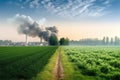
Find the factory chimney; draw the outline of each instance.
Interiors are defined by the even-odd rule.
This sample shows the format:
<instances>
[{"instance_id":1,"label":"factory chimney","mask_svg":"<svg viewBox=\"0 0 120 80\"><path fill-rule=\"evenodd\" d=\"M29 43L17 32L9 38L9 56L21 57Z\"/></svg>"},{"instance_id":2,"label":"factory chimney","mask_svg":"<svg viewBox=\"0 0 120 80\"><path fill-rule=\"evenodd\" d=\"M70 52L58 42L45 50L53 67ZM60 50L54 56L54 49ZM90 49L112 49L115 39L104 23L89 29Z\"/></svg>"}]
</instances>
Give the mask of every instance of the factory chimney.
<instances>
[{"instance_id":1,"label":"factory chimney","mask_svg":"<svg viewBox=\"0 0 120 80\"><path fill-rule=\"evenodd\" d=\"M27 33L26 35L26 39L25 46L29 45L28 44L27 37Z\"/></svg>"}]
</instances>

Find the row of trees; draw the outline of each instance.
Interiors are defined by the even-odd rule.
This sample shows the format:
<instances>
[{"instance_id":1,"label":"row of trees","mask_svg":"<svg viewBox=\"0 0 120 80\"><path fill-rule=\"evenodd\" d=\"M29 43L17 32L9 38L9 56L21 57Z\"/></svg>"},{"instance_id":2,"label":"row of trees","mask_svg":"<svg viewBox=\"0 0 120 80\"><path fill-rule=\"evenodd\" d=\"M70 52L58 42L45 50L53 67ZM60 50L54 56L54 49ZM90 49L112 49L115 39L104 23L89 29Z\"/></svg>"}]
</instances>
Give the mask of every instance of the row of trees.
<instances>
[{"instance_id":1,"label":"row of trees","mask_svg":"<svg viewBox=\"0 0 120 80\"><path fill-rule=\"evenodd\" d=\"M12 44L12 41L10 40L0 40L0 45L7 45Z\"/></svg>"},{"instance_id":2,"label":"row of trees","mask_svg":"<svg viewBox=\"0 0 120 80\"><path fill-rule=\"evenodd\" d=\"M61 38L60 39L59 41L56 35L53 35L49 37L49 42L48 40L49 45L69 45L69 39L67 38L63 38L65 37ZM11 40L0 40L0 45L12 45L16 44L18 44L17 43L12 42ZM18 43L19 46L21 44L23 43Z\"/></svg>"},{"instance_id":3,"label":"row of trees","mask_svg":"<svg viewBox=\"0 0 120 80\"><path fill-rule=\"evenodd\" d=\"M103 37L103 41L102 39L103 43L103 44L108 45L108 44L111 45L116 45L120 44L120 38L116 36L113 38L112 36L111 38L107 37Z\"/></svg>"},{"instance_id":4,"label":"row of trees","mask_svg":"<svg viewBox=\"0 0 120 80\"><path fill-rule=\"evenodd\" d=\"M52 35L51 37L50 35L49 41L49 45L69 45L69 39L67 38L63 38L65 37L61 38L60 39L59 41L56 35Z\"/></svg>"},{"instance_id":5,"label":"row of trees","mask_svg":"<svg viewBox=\"0 0 120 80\"><path fill-rule=\"evenodd\" d=\"M109 38L111 37L103 37L103 39L101 39L101 40L97 38L95 39L89 39L91 38L87 39L82 39L78 41L70 41L70 45L120 45L120 38L116 36L113 38L114 37Z\"/></svg>"}]
</instances>

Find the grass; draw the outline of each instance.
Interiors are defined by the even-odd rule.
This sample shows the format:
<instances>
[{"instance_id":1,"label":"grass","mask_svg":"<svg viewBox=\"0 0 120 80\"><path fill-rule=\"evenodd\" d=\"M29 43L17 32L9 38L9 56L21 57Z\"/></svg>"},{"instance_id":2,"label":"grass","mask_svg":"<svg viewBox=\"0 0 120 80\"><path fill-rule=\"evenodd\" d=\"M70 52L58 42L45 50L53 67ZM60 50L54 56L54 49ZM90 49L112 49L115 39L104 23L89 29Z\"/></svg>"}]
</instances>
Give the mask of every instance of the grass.
<instances>
[{"instance_id":1,"label":"grass","mask_svg":"<svg viewBox=\"0 0 120 80\"><path fill-rule=\"evenodd\" d=\"M35 76L42 71L45 65L48 64L48 61L55 52L57 48L58 47L52 47L46 46L48 47L0 47L0 79L5 80L15 80L24 79L29 80L33 77Z\"/></svg>"},{"instance_id":2,"label":"grass","mask_svg":"<svg viewBox=\"0 0 120 80\"><path fill-rule=\"evenodd\" d=\"M73 76L75 71L74 70L73 64L72 63L68 61L68 57L65 55L63 50L61 48L61 61L63 68L63 72L64 76L63 74L64 79L62 80L73 80L74 76Z\"/></svg>"},{"instance_id":3,"label":"grass","mask_svg":"<svg viewBox=\"0 0 120 80\"><path fill-rule=\"evenodd\" d=\"M54 68L56 64L56 61L58 53L58 48L56 51L49 60L47 65L45 66L41 72L37 74L37 76L32 78L32 80L54 80L54 73L53 75Z\"/></svg>"}]
</instances>

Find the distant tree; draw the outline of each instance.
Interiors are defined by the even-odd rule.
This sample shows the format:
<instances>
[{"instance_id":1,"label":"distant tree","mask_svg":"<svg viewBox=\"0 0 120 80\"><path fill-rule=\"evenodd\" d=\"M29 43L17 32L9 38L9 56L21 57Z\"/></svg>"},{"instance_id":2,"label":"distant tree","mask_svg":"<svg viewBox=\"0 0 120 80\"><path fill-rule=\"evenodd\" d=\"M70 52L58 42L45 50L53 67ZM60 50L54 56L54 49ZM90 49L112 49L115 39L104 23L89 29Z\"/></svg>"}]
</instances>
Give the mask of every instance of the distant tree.
<instances>
[{"instance_id":1,"label":"distant tree","mask_svg":"<svg viewBox=\"0 0 120 80\"><path fill-rule=\"evenodd\" d=\"M114 41L112 37L110 41L111 45L113 45Z\"/></svg>"},{"instance_id":2,"label":"distant tree","mask_svg":"<svg viewBox=\"0 0 120 80\"><path fill-rule=\"evenodd\" d=\"M109 37L106 37L106 43L108 46L109 42Z\"/></svg>"},{"instance_id":3,"label":"distant tree","mask_svg":"<svg viewBox=\"0 0 120 80\"><path fill-rule=\"evenodd\" d=\"M58 45L58 39L56 35L51 35L49 38L49 45Z\"/></svg>"},{"instance_id":4,"label":"distant tree","mask_svg":"<svg viewBox=\"0 0 120 80\"><path fill-rule=\"evenodd\" d=\"M67 45L69 45L69 40L70 39L66 38L65 43Z\"/></svg>"},{"instance_id":5,"label":"distant tree","mask_svg":"<svg viewBox=\"0 0 120 80\"><path fill-rule=\"evenodd\" d=\"M60 42L59 40L60 45L64 45L65 43L65 38L60 38Z\"/></svg>"},{"instance_id":6,"label":"distant tree","mask_svg":"<svg viewBox=\"0 0 120 80\"><path fill-rule=\"evenodd\" d=\"M116 35L115 38L115 42L114 43L115 45L119 45L119 39Z\"/></svg>"},{"instance_id":7,"label":"distant tree","mask_svg":"<svg viewBox=\"0 0 120 80\"><path fill-rule=\"evenodd\" d=\"M105 38L104 36L102 42L104 46L106 43L106 36Z\"/></svg>"},{"instance_id":8,"label":"distant tree","mask_svg":"<svg viewBox=\"0 0 120 80\"><path fill-rule=\"evenodd\" d=\"M69 39L67 38L60 38L60 42L59 40L60 45L69 45Z\"/></svg>"}]
</instances>

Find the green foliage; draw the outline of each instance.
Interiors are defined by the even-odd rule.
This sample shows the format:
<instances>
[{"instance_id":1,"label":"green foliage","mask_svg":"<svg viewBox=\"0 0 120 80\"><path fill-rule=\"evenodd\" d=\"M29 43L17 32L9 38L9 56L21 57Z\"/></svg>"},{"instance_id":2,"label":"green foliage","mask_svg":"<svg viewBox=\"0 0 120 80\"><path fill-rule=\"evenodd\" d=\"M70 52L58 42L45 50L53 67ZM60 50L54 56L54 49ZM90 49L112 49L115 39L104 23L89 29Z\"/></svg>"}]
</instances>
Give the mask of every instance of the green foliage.
<instances>
[{"instance_id":1,"label":"green foliage","mask_svg":"<svg viewBox=\"0 0 120 80\"><path fill-rule=\"evenodd\" d=\"M58 39L56 35L52 35L51 37L50 35L49 41L49 45L58 45Z\"/></svg>"},{"instance_id":2,"label":"green foliage","mask_svg":"<svg viewBox=\"0 0 120 80\"><path fill-rule=\"evenodd\" d=\"M79 63L76 64L79 69L86 69L86 68L85 64Z\"/></svg>"},{"instance_id":3,"label":"green foliage","mask_svg":"<svg viewBox=\"0 0 120 80\"><path fill-rule=\"evenodd\" d=\"M82 48L82 46L78 47L72 47L68 46L70 47L65 47L63 48L65 53L69 58L72 63L74 63L75 67L76 65L78 69L76 69L82 73L80 74L83 74L85 76L91 76L98 77L96 76L103 78L101 79L110 80L120 80L120 47L93 47L88 46L86 47L83 46Z\"/></svg>"},{"instance_id":4,"label":"green foliage","mask_svg":"<svg viewBox=\"0 0 120 80\"><path fill-rule=\"evenodd\" d=\"M49 58L52 56L55 51L56 51L57 47L0 47L0 79L3 80L18 80L22 79L29 80L33 77L37 75L37 73L39 73L48 62Z\"/></svg>"},{"instance_id":5,"label":"green foliage","mask_svg":"<svg viewBox=\"0 0 120 80\"><path fill-rule=\"evenodd\" d=\"M69 39L67 38L60 38L60 42L59 40L60 45L69 45Z\"/></svg>"},{"instance_id":6,"label":"green foliage","mask_svg":"<svg viewBox=\"0 0 120 80\"><path fill-rule=\"evenodd\" d=\"M111 76L112 80L120 80L120 73L116 73L114 74L113 74L112 78Z\"/></svg>"},{"instance_id":7,"label":"green foliage","mask_svg":"<svg viewBox=\"0 0 120 80\"><path fill-rule=\"evenodd\" d=\"M120 68L120 61L114 60L110 62L110 65L116 68Z\"/></svg>"},{"instance_id":8,"label":"green foliage","mask_svg":"<svg viewBox=\"0 0 120 80\"><path fill-rule=\"evenodd\" d=\"M109 72L109 68L106 66L102 66L100 69L101 72L107 74Z\"/></svg>"},{"instance_id":9,"label":"green foliage","mask_svg":"<svg viewBox=\"0 0 120 80\"><path fill-rule=\"evenodd\" d=\"M96 70L94 69L85 69L81 72L85 75L92 76L96 76L97 74Z\"/></svg>"}]
</instances>

